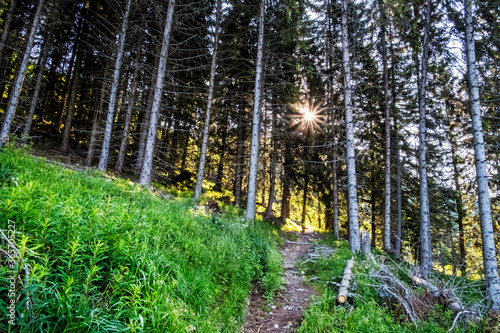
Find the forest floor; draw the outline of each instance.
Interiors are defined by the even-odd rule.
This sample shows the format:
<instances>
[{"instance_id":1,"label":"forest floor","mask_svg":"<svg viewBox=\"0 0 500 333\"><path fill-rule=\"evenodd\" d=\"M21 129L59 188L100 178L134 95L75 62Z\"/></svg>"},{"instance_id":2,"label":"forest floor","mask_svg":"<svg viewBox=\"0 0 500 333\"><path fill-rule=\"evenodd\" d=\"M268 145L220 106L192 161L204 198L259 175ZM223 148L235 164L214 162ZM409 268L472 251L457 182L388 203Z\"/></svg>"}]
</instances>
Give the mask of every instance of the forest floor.
<instances>
[{"instance_id":1,"label":"forest floor","mask_svg":"<svg viewBox=\"0 0 500 333\"><path fill-rule=\"evenodd\" d=\"M311 286L305 284L303 272L297 266L297 262L306 256L313 248L313 241L319 239L319 235L311 230L306 229L305 233L293 232L288 234L292 240L286 239L284 245L281 249L283 257L283 267L285 282L284 289L273 301L267 300L257 286L252 293L248 310L246 322L244 328L244 333L287 332L293 332L300 324L302 317L303 310L308 307L311 297L315 292Z\"/></svg>"}]
</instances>

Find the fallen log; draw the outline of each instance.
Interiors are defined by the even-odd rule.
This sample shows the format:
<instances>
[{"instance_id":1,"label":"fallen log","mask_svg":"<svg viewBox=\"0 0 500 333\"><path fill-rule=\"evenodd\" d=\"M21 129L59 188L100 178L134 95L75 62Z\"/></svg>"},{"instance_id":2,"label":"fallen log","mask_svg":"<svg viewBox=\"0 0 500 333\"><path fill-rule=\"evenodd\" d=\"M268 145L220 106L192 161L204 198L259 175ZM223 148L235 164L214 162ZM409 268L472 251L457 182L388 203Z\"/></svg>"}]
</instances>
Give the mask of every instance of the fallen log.
<instances>
[{"instance_id":1,"label":"fallen log","mask_svg":"<svg viewBox=\"0 0 500 333\"><path fill-rule=\"evenodd\" d=\"M466 311L460 302L456 298L452 291L440 289L436 287L429 282L417 276L413 275L411 277L413 281L416 285L421 287L432 294L436 298L441 298L444 302L448 308L456 314L467 313L474 313L473 317L467 319L474 321L479 318L477 313L473 311Z\"/></svg>"},{"instance_id":2,"label":"fallen log","mask_svg":"<svg viewBox=\"0 0 500 333\"><path fill-rule=\"evenodd\" d=\"M341 282L339 291L338 300L341 303L345 303L347 299L349 285L352 274L352 270L354 263L354 257L351 257L353 258L347 261L347 265L344 271L343 278Z\"/></svg>"}]
</instances>

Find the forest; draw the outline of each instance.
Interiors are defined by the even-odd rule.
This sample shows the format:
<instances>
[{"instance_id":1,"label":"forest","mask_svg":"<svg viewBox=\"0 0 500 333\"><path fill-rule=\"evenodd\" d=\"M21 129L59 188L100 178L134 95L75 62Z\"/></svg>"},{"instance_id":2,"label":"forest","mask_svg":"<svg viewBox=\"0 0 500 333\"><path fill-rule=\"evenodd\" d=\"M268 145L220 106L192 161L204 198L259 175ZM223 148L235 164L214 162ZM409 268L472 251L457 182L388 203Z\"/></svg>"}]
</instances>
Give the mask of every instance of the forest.
<instances>
[{"instance_id":1,"label":"forest","mask_svg":"<svg viewBox=\"0 0 500 333\"><path fill-rule=\"evenodd\" d=\"M14 220L18 230L18 281L24 256L30 257L32 282L45 288L39 296L38 315L22 316L26 308L16 310L25 331L164 331L237 332L242 323L244 298L258 280L268 300L280 289L280 237L286 228L319 233L341 254L342 270L351 254L359 254L368 238L370 251L414 268L414 279L432 280L435 275L472 282L485 295L474 300L482 308L473 310L500 319L500 0L163 0L1 0L0 5L0 186L0 228L6 231ZM152 276L177 276L163 286L141 284L136 275L145 271ZM172 307L155 313L155 288L166 288L164 300L175 294ZM30 160L26 152L82 173L80 177ZM299 332L333 332L333 328L308 328L308 319L318 322L313 307L306 315ZM338 265L333 260L303 269L314 278L321 265ZM105 317L102 322L82 320L96 309ZM3 233L0 261L6 260L8 239ZM197 245L218 253L219 244L222 252L205 259ZM7 293L7 266L2 265L2 290ZM163 317L159 313L180 311L185 306L186 313ZM239 222L254 226L246 232L235 227ZM72 289L86 302L70 301ZM1 305L3 316L9 316L6 297ZM174 256L160 254L165 242ZM249 251L234 258L228 254L239 249ZM213 208L206 217L195 209ZM219 310L218 297L230 310ZM139 290L149 294L141 304ZM59 305L48 297L56 291ZM204 277L197 276L194 267L203 271ZM114 309L123 302L130 308ZM33 303L28 292L24 302Z\"/></svg>"}]
</instances>

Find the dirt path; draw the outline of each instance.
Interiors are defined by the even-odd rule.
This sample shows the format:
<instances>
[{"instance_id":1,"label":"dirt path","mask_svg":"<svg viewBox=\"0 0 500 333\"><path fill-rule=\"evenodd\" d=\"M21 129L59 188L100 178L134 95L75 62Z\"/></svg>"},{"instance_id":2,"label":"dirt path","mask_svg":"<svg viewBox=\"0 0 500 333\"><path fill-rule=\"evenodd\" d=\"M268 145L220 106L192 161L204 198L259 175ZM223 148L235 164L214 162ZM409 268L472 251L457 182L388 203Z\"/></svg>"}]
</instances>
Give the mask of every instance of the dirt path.
<instances>
[{"instance_id":1,"label":"dirt path","mask_svg":"<svg viewBox=\"0 0 500 333\"><path fill-rule=\"evenodd\" d=\"M285 240L285 244L281 250L284 258L283 266L284 270L285 284L285 289L280 296L274 303L277 304L269 307L258 290L254 291L251 297L246 323L244 327L244 333L287 332L291 332L300 325L303 309L309 304L310 298L314 291L311 287L304 284L301 272L297 270L296 265L297 261L301 258L311 249L312 241L318 238L314 233L304 233L306 234L296 233L298 239L294 241ZM268 310L264 311L263 307Z\"/></svg>"}]
</instances>

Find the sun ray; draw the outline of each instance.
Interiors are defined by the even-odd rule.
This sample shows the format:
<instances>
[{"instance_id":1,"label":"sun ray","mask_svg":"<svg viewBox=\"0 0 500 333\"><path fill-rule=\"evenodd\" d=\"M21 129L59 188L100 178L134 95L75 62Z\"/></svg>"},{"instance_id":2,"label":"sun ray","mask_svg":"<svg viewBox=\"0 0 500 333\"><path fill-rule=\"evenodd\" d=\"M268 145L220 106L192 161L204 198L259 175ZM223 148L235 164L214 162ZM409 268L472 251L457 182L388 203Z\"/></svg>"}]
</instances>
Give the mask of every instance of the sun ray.
<instances>
[{"instance_id":1,"label":"sun ray","mask_svg":"<svg viewBox=\"0 0 500 333\"><path fill-rule=\"evenodd\" d=\"M316 132L321 132L322 130L320 125L324 123L322 113L323 109L320 105L307 101L303 103L299 103L291 105L291 109L295 112L291 115L292 121L292 126L296 128L296 132L300 133L304 136L314 136Z\"/></svg>"}]
</instances>

